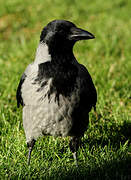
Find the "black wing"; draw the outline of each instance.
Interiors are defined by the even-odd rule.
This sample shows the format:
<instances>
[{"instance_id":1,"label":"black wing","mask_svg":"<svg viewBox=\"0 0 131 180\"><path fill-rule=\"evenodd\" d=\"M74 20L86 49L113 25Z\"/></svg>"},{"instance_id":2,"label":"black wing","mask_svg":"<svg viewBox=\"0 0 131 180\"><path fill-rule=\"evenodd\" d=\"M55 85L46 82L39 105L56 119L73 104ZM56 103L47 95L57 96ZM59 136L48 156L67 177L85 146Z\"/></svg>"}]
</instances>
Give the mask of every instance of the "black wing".
<instances>
[{"instance_id":1,"label":"black wing","mask_svg":"<svg viewBox=\"0 0 131 180\"><path fill-rule=\"evenodd\" d=\"M97 99L97 94L96 89L94 85L91 77L87 69L82 65L78 66L80 67L79 70L81 71L79 71L81 79L81 95L80 93L81 104L85 107L89 108L89 112L93 106L95 110Z\"/></svg>"},{"instance_id":2,"label":"black wing","mask_svg":"<svg viewBox=\"0 0 131 180\"><path fill-rule=\"evenodd\" d=\"M93 106L95 110L95 108L97 100L97 93L91 77L87 69L83 65L79 64L77 64L78 70L79 70L80 86L80 99L79 103L73 110L72 117L74 120L73 128L71 129L71 133L76 136L82 136L87 129L89 121L89 113L91 110Z\"/></svg>"},{"instance_id":3,"label":"black wing","mask_svg":"<svg viewBox=\"0 0 131 180\"><path fill-rule=\"evenodd\" d=\"M19 109L20 103L23 107L24 105L24 104L21 93L21 88L24 81L26 77L26 74L24 73L21 78L17 89L16 96L17 102L17 106Z\"/></svg>"}]
</instances>

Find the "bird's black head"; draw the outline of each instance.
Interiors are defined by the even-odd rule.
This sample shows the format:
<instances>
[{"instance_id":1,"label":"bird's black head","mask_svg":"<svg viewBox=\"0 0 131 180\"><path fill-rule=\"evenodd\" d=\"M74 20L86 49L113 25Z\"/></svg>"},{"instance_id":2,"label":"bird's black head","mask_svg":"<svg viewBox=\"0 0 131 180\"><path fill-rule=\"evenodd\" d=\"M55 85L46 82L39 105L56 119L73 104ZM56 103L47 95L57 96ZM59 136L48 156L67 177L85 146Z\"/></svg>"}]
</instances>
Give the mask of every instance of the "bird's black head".
<instances>
[{"instance_id":1,"label":"bird's black head","mask_svg":"<svg viewBox=\"0 0 131 180\"><path fill-rule=\"evenodd\" d=\"M43 42L47 44L49 49L49 53L52 55L54 53L62 53L72 51L73 45L74 45L76 41L80 40L93 39L94 37L94 35L90 33L89 32L82 29L78 28L71 22L64 20L55 20L46 25L42 31L40 38L40 42Z\"/></svg>"}]
</instances>

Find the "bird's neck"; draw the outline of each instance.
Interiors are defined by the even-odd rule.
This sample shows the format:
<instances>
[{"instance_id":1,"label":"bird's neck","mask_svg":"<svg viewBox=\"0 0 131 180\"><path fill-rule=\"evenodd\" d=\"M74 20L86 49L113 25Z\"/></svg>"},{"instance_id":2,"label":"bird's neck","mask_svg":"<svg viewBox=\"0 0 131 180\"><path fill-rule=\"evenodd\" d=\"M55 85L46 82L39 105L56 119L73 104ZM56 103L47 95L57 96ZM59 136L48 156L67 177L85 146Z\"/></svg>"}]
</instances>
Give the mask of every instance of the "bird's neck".
<instances>
[{"instance_id":1,"label":"bird's neck","mask_svg":"<svg viewBox=\"0 0 131 180\"><path fill-rule=\"evenodd\" d=\"M63 65L63 66L68 63L70 63L74 60L74 56L72 52L64 52L66 53L62 52L63 53L58 52L60 53L55 53L51 55L52 63L55 63L59 65Z\"/></svg>"},{"instance_id":2,"label":"bird's neck","mask_svg":"<svg viewBox=\"0 0 131 180\"><path fill-rule=\"evenodd\" d=\"M35 63L39 64L49 61L51 61L51 55L49 53L48 46L44 43L39 43L36 53L35 59Z\"/></svg>"},{"instance_id":3,"label":"bird's neck","mask_svg":"<svg viewBox=\"0 0 131 180\"><path fill-rule=\"evenodd\" d=\"M52 43L50 47L49 45L49 52L51 55L51 60L52 62L60 65L65 65L63 64L72 62L73 58L74 60L73 47L69 45L67 45L63 43L63 45L59 46L61 45L55 44L55 47Z\"/></svg>"},{"instance_id":4,"label":"bird's neck","mask_svg":"<svg viewBox=\"0 0 131 180\"><path fill-rule=\"evenodd\" d=\"M38 64L39 64L50 61L53 63L55 63L59 65L65 65L63 64L71 62L75 59L74 56L72 49L73 48L64 48L58 47L60 48L55 47L51 48L51 51L49 47L45 44L47 43L42 43L40 42L37 49L36 54L35 60L34 62Z\"/></svg>"}]
</instances>

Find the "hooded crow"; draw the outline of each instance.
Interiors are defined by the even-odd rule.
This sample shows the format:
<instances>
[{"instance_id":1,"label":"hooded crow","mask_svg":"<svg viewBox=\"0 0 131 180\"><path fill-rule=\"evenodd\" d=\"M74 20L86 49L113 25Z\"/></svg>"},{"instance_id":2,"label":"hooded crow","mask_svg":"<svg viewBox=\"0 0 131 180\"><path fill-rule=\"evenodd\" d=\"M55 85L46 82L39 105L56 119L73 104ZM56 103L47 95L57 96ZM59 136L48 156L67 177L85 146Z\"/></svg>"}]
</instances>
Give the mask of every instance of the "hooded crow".
<instances>
[{"instance_id":1,"label":"hooded crow","mask_svg":"<svg viewBox=\"0 0 131 180\"><path fill-rule=\"evenodd\" d=\"M70 136L70 141L69 145L70 149L73 153L73 157L77 166L77 162L76 153L79 147L79 142L84 133L87 129L89 121L89 113L93 107L95 108L97 100L97 94L91 77L89 73L85 67L77 61L73 53L73 46L77 41L82 40L93 39L94 35L84 30L77 27L71 22L63 20L54 20L48 24L43 29L40 36L40 41L36 53L35 59L33 63L29 64L22 76L20 82L18 86L16 97L17 97L17 106L23 105L23 124L26 137L27 146L29 147L28 164L30 164L31 153L36 140L40 136L44 135L59 136L63 137Z\"/></svg>"}]
</instances>

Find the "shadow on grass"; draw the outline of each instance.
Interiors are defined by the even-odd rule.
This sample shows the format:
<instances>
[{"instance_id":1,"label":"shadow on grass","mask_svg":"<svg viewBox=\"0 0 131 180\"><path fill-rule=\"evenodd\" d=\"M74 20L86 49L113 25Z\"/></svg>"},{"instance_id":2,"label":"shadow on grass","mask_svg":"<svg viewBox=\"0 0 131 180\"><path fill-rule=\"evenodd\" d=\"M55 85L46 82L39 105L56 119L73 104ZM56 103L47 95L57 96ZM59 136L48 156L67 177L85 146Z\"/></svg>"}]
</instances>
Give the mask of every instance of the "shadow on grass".
<instances>
[{"instance_id":1,"label":"shadow on grass","mask_svg":"<svg viewBox=\"0 0 131 180\"><path fill-rule=\"evenodd\" d=\"M110 144L111 146L117 148L115 149L119 149L120 148L120 144L124 145L127 140L129 145L130 143L131 145L131 122L126 122L126 121L122 124L124 125L120 125L113 123L109 126L108 127L108 123L98 124L96 128L95 125L94 123L94 130L95 128L101 129L101 136L92 138L91 136L90 138L90 133L89 131L89 135L88 139L83 139L82 145L83 147L86 143L89 144L89 148L90 148L94 145L99 146L100 144L103 148L106 145ZM101 118L100 116L99 118ZM109 121L108 119L107 121Z\"/></svg>"},{"instance_id":2,"label":"shadow on grass","mask_svg":"<svg viewBox=\"0 0 131 180\"><path fill-rule=\"evenodd\" d=\"M130 158L120 161L105 162L101 167L95 167L95 169L90 169L90 167L86 164L80 164L78 168L76 167L73 168L73 167L67 170L66 167L63 167L56 171L56 173L54 170L54 174L50 174L52 175L48 178L50 179L65 180L87 180L112 180L130 180L131 178L131 158ZM57 173L57 178L56 176Z\"/></svg>"},{"instance_id":3,"label":"shadow on grass","mask_svg":"<svg viewBox=\"0 0 131 180\"><path fill-rule=\"evenodd\" d=\"M130 144L131 142L131 122L124 122L124 123L120 130L120 134L122 135L127 139L129 139Z\"/></svg>"}]
</instances>

